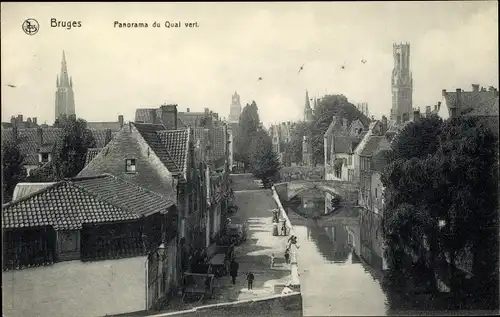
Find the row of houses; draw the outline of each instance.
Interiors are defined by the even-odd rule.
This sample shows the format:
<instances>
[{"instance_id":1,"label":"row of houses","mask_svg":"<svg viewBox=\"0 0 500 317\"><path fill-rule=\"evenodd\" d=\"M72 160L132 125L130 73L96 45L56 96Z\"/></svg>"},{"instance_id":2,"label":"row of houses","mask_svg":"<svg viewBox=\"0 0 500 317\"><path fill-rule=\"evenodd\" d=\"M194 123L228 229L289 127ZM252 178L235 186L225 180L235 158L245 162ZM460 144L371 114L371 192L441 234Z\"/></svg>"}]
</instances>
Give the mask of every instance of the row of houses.
<instances>
[{"instance_id":1,"label":"row of houses","mask_svg":"<svg viewBox=\"0 0 500 317\"><path fill-rule=\"evenodd\" d=\"M99 316L135 312L153 309L178 292L183 272L190 272L191 265L217 237L222 230L231 193L229 185L229 159L230 131L224 123L208 112L186 124L178 118L177 105L164 105L158 108L137 110L135 121L123 125L120 130L88 152L85 168L74 178L46 184L18 184L13 201L3 206L2 222L4 237L3 308L9 316L35 315L40 316Z\"/></svg>"},{"instance_id":2,"label":"row of houses","mask_svg":"<svg viewBox=\"0 0 500 317\"><path fill-rule=\"evenodd\" d=\"M324 136L325 174L325 179L354 182L359 185L359 193L358 204L360 208L360 221L361 241L358 249L361 254L375 254L375 262L379 262L380 269L384 267L381 222L383 206L383 195L384 189L381 179L382 172L387 163L386 158L386 153L391 150L391 142L397 134L404 126L410 122L419 120L421 117L435 114L445 119L461 116L474 116L480 118L494 133L498 133L499 119L498 90L490 86L488 90L472 84L472 91L463 91L459 88L454 92L442 91L443 100L435 105L426 107L425 113L420 113L419 109L414 109L413 114L400 121L388 121L384 115L381 120L372 121L367 128L361 122L348 124L347 120L334 117ZM465 259L459 264L461 269L470 271L471 262ZM327 196L327 200L333 198Z\"/></svg>"}]
</instances>

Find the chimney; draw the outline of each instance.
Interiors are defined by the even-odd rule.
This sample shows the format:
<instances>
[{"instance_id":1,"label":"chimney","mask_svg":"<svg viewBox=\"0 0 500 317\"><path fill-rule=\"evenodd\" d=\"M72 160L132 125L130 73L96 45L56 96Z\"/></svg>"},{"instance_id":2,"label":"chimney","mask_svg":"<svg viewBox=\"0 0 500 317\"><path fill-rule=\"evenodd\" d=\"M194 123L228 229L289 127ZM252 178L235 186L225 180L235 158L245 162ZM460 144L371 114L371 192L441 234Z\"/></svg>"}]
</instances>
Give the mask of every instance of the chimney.
<instances>
[{"instance_id":1,"label":"chimney","mask_svg":"<svg viewBox=\"0 0 500 317\"><path fill-rule=\"evenodd\" d=\"M475 92L479 92L479 84L472 84L472 91Z\"/></svg>"},{"instance_id":2,"label":"chimney","mask_svg":"<svg viewBox=\"0 0 500 317\"><path fill-rule=\"evenodd\" d=\"M427 114L431 113L432 109L431 111L431 106L426 106L426 114Z\"/></svg>"},{"instance_id":3,"label":"chimney","mask_svg":"<svg viewBox=\"0 0 500 317\"><path fill-rule=\"evenodd\" d=\"M12 124L12 135L13 141L16 145L17 144L18 136L18 129L17 125L15 121L15 120L14 116L11 120Z\"/></svg>"},{"instance_id":4,"label":"chimney","mask_svg":"<svg viewBox=\"0 0 500 317\"><path fill-rule=\"evenodd\" d=\"M43 145L43 129L41 128L37 128L37 144L39 148Z\"/></svg>"},{"instance_id":5,"label":"chimney","mask_svg":"<svg viewBox=\"0 0 500 317\"><path fill-rule=\"evenodd\" d=\"M157 116L156 109L151 109L149 110L150 114L150 118L151 122L148 123L154 124L157 123L158 119L157 121Z\"/></svg>"},{"instance_id":6,"label":"chimney","mask_svg":"<svg viewBox=\"0 0 500 317\"><path fill-rule=\"evenodd\" d=\"M159 108L161 108L161 119L167 130L176 130L177 128L177 105L175 104L173 105L163 105Z\"/></svg>"},{"instance_id":7,"label":"chimney","mask_svg":"<svg viewBox=\"0 0 500 317\"><path fill-rule=\"evenodd\" d=\"M382 121L382 131L383 129L382 133L385 133L387 131L388 127L387 117L384 114L382 117L381 123Z\"/></svg>"},{"instance_id":8,"label":"chimney","mask_svg":"<svg viewBox=\"0 0 500 317\"><path fill-rule=\"evenodd\" d=\"M11 118L11 122L12 126L17 126L16 123L16 119L13 115Z\"/></svg>"},{"instance_id":9,"label":"chimney","mask_svg":"<svg viewBox=\"0 0 500 317\"><path fill-rule=\"evenodd\" d=\"M189 113L190 112L190 108L187 108L186 112Z\"/></svg>"},{"instance_id":10,"label":"chimney","mask_svg":"<svg viewBox=\"0 0 500 317\"><path fill-rule=\"evenodd\" d=\"M37 127L37 117L33 117L32 120L32 121L35 127L36 125Z\"/></svg>"},{"instance_id":11,"label":"chimney","mask_svg":"<svg viewBox=\"0 0 500 317\"><path fill-rule=\"evenodd\" d=\"M19 114L17 118L19 123L22 123L23 121L23 115L21 114Z\"/></svg>"},{"instance_id":12,"label":"chimney","mask_svg":"<svg viewBox=\"0 0 500 317\"><path fill-rule=\"evenodd\" d=\"M456 101L454 106L456 109L460 109L461 107L461 101L462 97L461 94L461 90L462 89L458 88L456 90Z\"/></svg>"},{"instance_id":13,"label":"chimney","mask_svg":"<svg viewBox=\"0 0 500 317\"><path fill-rule=\"evenodd\" d=\"M420 118L420 110L418 109L414 109L413 114L413 119L414 121L418 121Z\"/></svg>"},{"instance_id":14,"label":"chimney","mask_svg":"<svg viewBox=\"0 0 500 317\"><path fill-rule=\"evenodd\" d=\"M346 128L348 123L348 119L347 118L343 118L343 127Z\"/></svg>"},{"instance_id":15,"label":"chimney","mask_svg":"<svg viewBox=\"0 0 500 317\"><path fill-rule=\"evenodd\" d=\"M118 117L118 121L119 123L120 129L123 128L124 124L124 119L123 115L119 115Z\"/></svg>"},{"instance_id":16,"label":"chimney","mask_svg":"<svg viewBox=\"0 0 500 317\"><path fill-rule=\"evenodd\" d=\"M106 129L105 141L104 146L105 146L111 141L112 137L112 133L111 129Z\"/></svg>"},{"instance_id":17,"label":"chimney","mask_svg":"<svg viewBox=\"0 0 500 317\"><path fill-rule=\"evenodd\" d=\"M396 119L397 124L400 124L401 122L401 116L397 116Z\"/></svg>"},{"instance_id":18,"label":"chimney","mask_svg":"<svg viewBox=\"0 0 500 317\"><path fill-rule=\"evenodd\" d=\"M446 89L443 89L442 91L442 95L443 97L446 96L447 92Z\"/></svg>"}]
</instances>

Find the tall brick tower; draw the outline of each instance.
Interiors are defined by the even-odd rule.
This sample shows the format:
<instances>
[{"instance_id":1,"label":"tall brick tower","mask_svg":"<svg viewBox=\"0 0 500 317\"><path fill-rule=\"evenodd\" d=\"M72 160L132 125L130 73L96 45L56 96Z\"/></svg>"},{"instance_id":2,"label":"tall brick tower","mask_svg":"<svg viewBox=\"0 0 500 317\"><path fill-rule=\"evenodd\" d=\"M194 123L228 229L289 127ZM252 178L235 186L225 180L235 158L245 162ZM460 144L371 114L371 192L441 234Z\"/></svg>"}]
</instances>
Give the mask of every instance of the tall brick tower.
<instances>
[{"instance_id":1,"label":"tall brick tower","mask_svg":"<svg viewBox=\"0 0 500 317\"><path fill-rule=\"evenodd\" d=\"M391 115L390 117L392 121L401 122L408 121L413 113L412 100L413 83L410 68L410 44L408 43L394 44L393 45L394 68L393 68L391 84L392 90L392 102Z\"/></svg>"}]
</instances>

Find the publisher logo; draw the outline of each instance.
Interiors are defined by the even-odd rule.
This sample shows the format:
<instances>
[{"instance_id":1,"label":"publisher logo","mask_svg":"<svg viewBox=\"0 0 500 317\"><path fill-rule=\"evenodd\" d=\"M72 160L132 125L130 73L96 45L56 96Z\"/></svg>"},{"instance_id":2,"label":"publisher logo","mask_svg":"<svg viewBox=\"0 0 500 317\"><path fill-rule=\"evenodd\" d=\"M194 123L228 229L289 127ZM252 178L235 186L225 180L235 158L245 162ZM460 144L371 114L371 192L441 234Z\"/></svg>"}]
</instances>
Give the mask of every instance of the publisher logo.
<instances>
[{"instance_id":1,"label":"publisher logo","mask_svg":"<svg viewBox=\"0 0 500 317\"><path fill-rule=\"evenodd\" d=\"M22 25L22 30L28 35L34 35L38 33L39 29L39 25L38 21L32 18L29 18L24 21Z\"/></svg>"}]
</instances>

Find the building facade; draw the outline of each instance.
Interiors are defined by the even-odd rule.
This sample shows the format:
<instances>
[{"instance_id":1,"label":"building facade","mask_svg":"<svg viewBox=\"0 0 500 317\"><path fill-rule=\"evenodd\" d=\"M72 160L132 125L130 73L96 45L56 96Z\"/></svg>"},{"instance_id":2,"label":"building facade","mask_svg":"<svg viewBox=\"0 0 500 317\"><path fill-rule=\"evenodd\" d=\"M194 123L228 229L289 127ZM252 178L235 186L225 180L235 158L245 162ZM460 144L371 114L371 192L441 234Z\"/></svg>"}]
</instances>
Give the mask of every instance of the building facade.
<instances>
[{"instance_id":1,"label":"building facade","mask_svg":"<svg viewBox=\"0 0 500 317\"><path fill-rule=\"evenodd\" d=\"M75 108L75 102L74 97L72 77L69 76L68 72L66 59L64 50L63 53L61 67L61 71L56 80L56 85L57 89L55 95L55 121L63 115L68 117L72 115L76 115Z\"/></svg>"},{"instance_id":2,"label":"building facade","mask_svg":"<svg viewBox=\"0 0 500 317\"><path fill-rule=\"evenodd\" d=\"M393 51L394 65L391 82L392 94L392 103L390 119L391 121L402 122L408 121L413 109L412 95L413 89L413 85L412 74L410 70L410 43L402 43L400 44L393 44Z\"/></svg>"}]
</instances>

